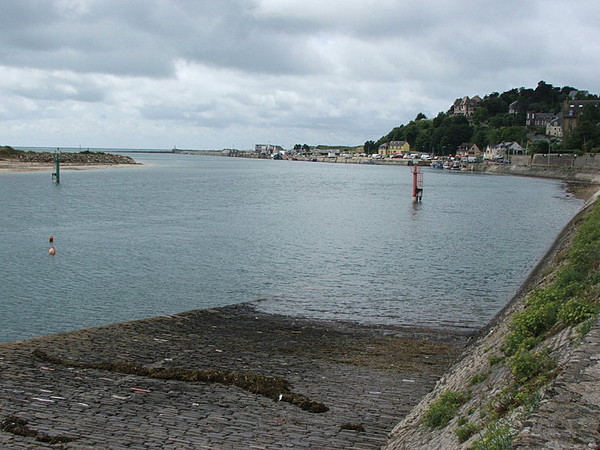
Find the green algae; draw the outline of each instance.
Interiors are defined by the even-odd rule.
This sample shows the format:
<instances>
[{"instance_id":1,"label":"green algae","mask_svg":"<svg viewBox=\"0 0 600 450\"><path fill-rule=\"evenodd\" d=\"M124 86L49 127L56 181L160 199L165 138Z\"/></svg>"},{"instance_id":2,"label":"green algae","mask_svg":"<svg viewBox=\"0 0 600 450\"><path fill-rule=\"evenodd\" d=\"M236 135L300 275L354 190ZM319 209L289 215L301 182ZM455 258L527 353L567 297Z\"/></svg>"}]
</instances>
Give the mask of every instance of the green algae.
<instances>
[{"instance_id":1,"label":"green algae","mask_svg":"<svg viewBox=\"0 0 600 450\"><path fill-rule=\"evenodd\" d=\"M261 395L276 401L281 401L290 403L312 413L324 413L330 409L324 404L310 400L308 397L291 391L287 380L276 377L271 377L259 374L228 371L211 369L203 370L194 370L174 368L152 368L129 361L124 361L89 363L81 363L65 360L52 356L41 350L37 349L32 352L36 357L53 364L64 366L87 369L93 369L165 380L172 380L188 382L195 382L216 383L235 386L255 394Z\"/></svg>"}]
</instances>

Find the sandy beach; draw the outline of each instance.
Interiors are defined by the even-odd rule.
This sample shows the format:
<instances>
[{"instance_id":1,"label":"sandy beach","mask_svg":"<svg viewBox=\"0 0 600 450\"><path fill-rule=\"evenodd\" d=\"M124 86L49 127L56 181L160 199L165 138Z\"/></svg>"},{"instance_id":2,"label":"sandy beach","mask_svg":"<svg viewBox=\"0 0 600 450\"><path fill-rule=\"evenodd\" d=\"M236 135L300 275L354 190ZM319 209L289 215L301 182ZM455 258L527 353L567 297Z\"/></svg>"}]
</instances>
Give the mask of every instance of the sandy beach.
<instances>
[{"instance_id":1,"label":"sandy beach","mask_svg":"<svg viewBox=\"0 0 600 450\"><path fill-rule=\"evenodd\" d=\"M43 172L53 172L55 169L55 165L51 163L24 162L13 160L0 160L0 174L7 173ZM110 168L141 166L143 164L67 164L63 163L59 166L61 170L96 170Z\"/></svg>"}]
</instances>

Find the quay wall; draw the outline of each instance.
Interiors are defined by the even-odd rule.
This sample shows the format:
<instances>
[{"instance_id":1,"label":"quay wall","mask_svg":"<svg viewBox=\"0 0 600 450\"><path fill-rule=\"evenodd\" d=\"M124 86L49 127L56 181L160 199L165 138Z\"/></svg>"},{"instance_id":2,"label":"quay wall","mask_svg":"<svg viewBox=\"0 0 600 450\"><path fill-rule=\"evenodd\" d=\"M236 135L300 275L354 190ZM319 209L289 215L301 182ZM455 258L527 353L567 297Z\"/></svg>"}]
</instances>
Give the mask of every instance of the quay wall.
<instances>
[{"instance_id":1,"label":"quay wall","mask_svg":"<svg viewBox=\"0 0 600 450\"><path fill-rule=\"evenodd\" d=\"M583 215L596 204L600 190L586 204L581 211L564 229L546 255L532 272L521 289L512 300L481 333L477 341L467 349L462 358L437 382L436 386L392 431L384 448L389 450L410 449L470 449L476 442L495 435L479 424L489 422L489 417L497 411L502 398L508 397L514 377L503 363L493 364L494 359L501 360L503 342L510 331L510 322L514 314L524 310L528 293L553 279L560 265L561 257L569 248L578 225ZM600 323L598 314L584 337L581 328L568 327L548 337L538 348L548 348L557 363L556 378L542 388L537 408L529 412L522 407L494 422L497 430L509 431L511 442L504 442L504 446L480 447L476 448L536 448L577 449L600 448ZM441 395L449 391L467 392L468 399L446 426L431 428L424 425L424 417ZM459 428L471 423L473 435L459 440ZM498 431L495 436L498 441L502 433Z\"/></svg>"}]
</instances>

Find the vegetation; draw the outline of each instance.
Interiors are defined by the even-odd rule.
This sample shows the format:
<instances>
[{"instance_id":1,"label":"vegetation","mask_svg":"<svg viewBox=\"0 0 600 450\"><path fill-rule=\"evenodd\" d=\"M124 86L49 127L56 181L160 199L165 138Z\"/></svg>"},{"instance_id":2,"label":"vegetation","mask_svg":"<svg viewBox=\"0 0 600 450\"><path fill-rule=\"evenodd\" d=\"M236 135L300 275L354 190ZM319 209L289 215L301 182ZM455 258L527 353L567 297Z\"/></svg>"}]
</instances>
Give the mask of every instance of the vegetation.
<instances>
[{"instance_id":1,"label":"vegetation","mask_svg":"<svg viewBox=\"0 0 600 450\"><path fill-rule=\"evenodd\" d=\"M28 421L17 416L9 415L0 423L0 431L26 437L33 438L39 442L51 444L60 444L74 441L77 438L63 435L51 435L34 430L28 426Z\"/></svg>"},{"instance_id":2,"label":"vegetation","mask_svg":"<svg viewBox=\"0 0 600 450\"><path fill-rule=\"evenodd\" d=\"M530 293L523 311L513 315L509 325L510 331L504 341L502 348L503 355L490 355L490 366L503 362L513 377L508 385L494 394L480 409L482 431L480 437L470 448L475 449L498 449L509 448L516 431L510 428L509 416L522 421L540 406L540 389L556 376L556 363L549 348L542 348L540 344L546 339L568 326L574 326L580 337L588 332L600 309L600 274L597 269L600 258L600 203L596 203L581 220L569 251L561 256L559 269L553 274L547 272L546 277L553 277L548 285ZM458 424L455 434L461 443L479 431L477 426L465 421ZM484 380L490 374L486 372L472 377L467 384L471 386Z\"/></svg>"},{"instance_id":3,"label":"vegetation","mask_svg":"<svg viewBox=\"0 0 600 450\"><path fill-rule=\"evenodd\" d=\"M438 399L433 402L425 413L423 419L424 425L430 428L438 428L445 427L454 417L459 407L463 405L468 400L468 396L465 392L459 391L447 391L440 395Z\"/></svg>"},{"instance_id":4,"label":"vegetation","mask_svg":"<svg viewBox=\"0 0 600 450\"><path fill-rule=\"evenodd\" d=\"M457 437L460 443L467 441L470 437L479 431L480 427L476 424L472 422L466 422L455 429L454 433Z\"/></svg>"},{"instance_id":5,"label":"vegetation","mask_svg":"<svg viewBox=\"0 0 600 450\"><path fill-rule=\"evenodd\" d=\"M545 336L553 328L561 329L567 326L573 326L593 317L600 311L600 274L597 265L600 260L600 203L596 203L579 228L570 250L566 256L561 268L552 283L531 293L527 301L525 310L514 315L510 327L510 332L504 343L503 350L504 354L509 357L519 354L521 358L526 356L523 352L533 349ZM512 358L513 365L518 359ZM544 355L538 355L541 359Z\"/></svg>"},{"instance_id":6,"label":"vegetation","mask_svg":"<svg viewBox=\"0 0 600 450\"><path fill-rule=\"evenodd\" d=\"M513 438L509 425L502 421L494 421L488 425L483 436L470 447L471 450L488 450L492 449L496 450L509 449Z\"/></svg>"},{"instance_id":7,"label":"vegetation","mask_svg":"<svg viewBox=\"0 0 600 450\"><path fill-rule=\"evenodd\" d=\"M233 385L252 393L258 394L276 401L288 402L312 413L325 413L329 408L323 404L309 399L304 395L292 392L289 388L289 383L284 379L276 377L270 377L254 373L244 373L220 370L193 370L173 368L154 368L145 366L129 361L122 361L91 363L81 363L73 361L68 361L52 356L41 350L33 350L34 356L50 363L64 366L102 370L113 372L167 380L174 380L190 382L219 383L225 385Z\"/></svg>"},{"instance_id":8,"label":"vegetation","mask_svg":"<svg viewBox=\"0 0 600 450\"><path fill-rule=\"evenodd\" d=\"M366 141L364 147L366 153L375 153L380 145L387 142L405 139L415 151L444 155L455 154L458 146L466 142L475 143L480 149L506 141L515 141L526 147L532 135L545 133L535 127L526 127L526 111L538 112L559 113L572 91L577 91L576 100L598 99L598 95L592 95L569 86L558 88L541 80L535 89L527 88L514 88L503 93L493 92L483 97L479 107L470 119L460 115L452 115L451 111L441 112L434 118L429 120L420 112L413 121L395 128L377 141ZM582 113L578 127L565 136L564 143L559 140L551 140L544 137L532 141L531 152L566 151L576 151L597 152L600 148L600 106L588 105ZM509 106L516 102L516 110L509 114Z\"/></svg>"},{"instance_id":9,"label":"vegetation","mask_svg":"<svg viewBox=\"0 0 600 450\"><path fill-rule=\"evenodd\" d=\"M5 159L11 159L18 158L19 154L24 153L9 146L0 146L0 158Z\"/></svg>"},{"instance_id":10,"label":"vegetation","mask_svg":"<svg viewBox=\"0 0 600 450\"><path fill-rule=\"evenodd\" d=\"M471 386L482 382L486 380L489 375L489 371L485 373L479 374L474 375L468 382L468 385Z\"/></svg>"}]
</instances>

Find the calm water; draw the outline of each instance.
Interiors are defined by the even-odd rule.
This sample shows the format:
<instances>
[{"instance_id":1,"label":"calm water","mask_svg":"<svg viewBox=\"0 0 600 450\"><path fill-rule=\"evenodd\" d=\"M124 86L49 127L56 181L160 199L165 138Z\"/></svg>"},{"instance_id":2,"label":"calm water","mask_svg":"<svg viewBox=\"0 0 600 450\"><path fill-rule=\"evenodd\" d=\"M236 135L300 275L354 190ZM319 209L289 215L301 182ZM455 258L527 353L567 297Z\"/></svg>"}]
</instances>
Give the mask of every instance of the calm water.
<instances>
[{"instance_id":1,"label":"calm water","mask_svg":"<svg viewBox=\"0 0 600 450\"><path fill-rule=\"evenodd\" d=\"M52 184L49 173L0 174L0 248L2 252L0 342L128 320L250 301L265 311L321 318L336 318L379 323L480 326L487 322L507 301L568 220L577 212L582 202L566 195L557 181L425 170L424 203L414 206L411 201L411 175L407 167L327 164L159 154L134 156L144 167L86 171L61 171L61 185ZM54 235L57 256L48 255L48 236Z\"/></svg>"}]
</instances>

